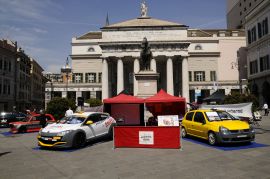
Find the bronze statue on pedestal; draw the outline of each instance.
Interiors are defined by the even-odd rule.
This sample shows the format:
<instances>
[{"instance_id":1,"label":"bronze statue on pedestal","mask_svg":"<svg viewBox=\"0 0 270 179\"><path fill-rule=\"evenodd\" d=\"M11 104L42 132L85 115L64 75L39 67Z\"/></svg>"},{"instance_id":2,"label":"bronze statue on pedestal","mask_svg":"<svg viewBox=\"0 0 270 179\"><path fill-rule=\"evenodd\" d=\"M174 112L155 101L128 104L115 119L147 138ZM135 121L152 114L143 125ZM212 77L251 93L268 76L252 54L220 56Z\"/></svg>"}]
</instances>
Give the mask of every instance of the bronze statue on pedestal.
<instances>
[{"instance_id":1,"label":"bronze statue on pedestal","mask_svg":"<svg viewBox=\"0 0 270 179\"><path fill-rule=\"evenodd\" d=\"M144 37L141 47L142 49L140 53L140 70L147 71L151 70L150 67L150 62L152 57L152 53L146 37Z\"/></svg>"}]
</instances>

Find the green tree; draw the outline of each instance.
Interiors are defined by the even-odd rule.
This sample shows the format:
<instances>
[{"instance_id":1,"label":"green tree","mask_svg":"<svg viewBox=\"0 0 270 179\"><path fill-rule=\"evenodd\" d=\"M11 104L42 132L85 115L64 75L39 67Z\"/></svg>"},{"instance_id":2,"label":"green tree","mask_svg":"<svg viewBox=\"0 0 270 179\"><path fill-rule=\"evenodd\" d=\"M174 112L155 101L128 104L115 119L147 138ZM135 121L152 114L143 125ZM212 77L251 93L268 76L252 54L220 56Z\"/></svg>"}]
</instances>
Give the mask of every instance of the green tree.
<instances>
[{"instance_id":1,"label":"green tree","mask_svg":"<svg viewBox=\"0 0 270 179\"><path fill-rule=\"evenodd\" d=\"M53 98L47 105L47 107L46 112L51 114L57 119L62 119L60 118L64 117L66 111L70 106L73 111L77 110L76 109L76 102L72 99L63 98L59 97L55 97L57 98Z\"/></svg>"},{"instance_id":2,"label":"green tree","mask_svg":"<svg viewBox=\"0 0 270 179\"><path fill-rule=\"evenodd\" d=\"M102 105L102 101L99 99L94 98L90 99L87 99L86 102L87 103L91 106L89 107L93 107Z\"/></svg>"},{"instance_id":3,"label":"green tree","mask_svg":"<svg viewBox=\"0 0 270 179\"><path fill-rule=\"evenodd\" d=\"M237 93L233 93L231 94L226 96L224 100L224 104L232 104L243 103L252 102L252 111L256 111L259 106L259 104L258 100L254 95L250 94L243 94Z\"/></svg>"}]
</instances>

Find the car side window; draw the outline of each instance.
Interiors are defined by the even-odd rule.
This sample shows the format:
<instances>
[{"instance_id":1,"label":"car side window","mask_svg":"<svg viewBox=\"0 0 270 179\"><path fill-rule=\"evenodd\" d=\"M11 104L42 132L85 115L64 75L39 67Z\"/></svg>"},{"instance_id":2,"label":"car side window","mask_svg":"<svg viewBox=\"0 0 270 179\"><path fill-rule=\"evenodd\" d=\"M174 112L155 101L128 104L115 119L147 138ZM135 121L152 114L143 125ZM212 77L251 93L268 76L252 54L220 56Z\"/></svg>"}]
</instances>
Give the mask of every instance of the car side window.
<instances>
[{"instance_id":1,"label":"car side window","mask_svg":"<svg viewBox=\"0 0 270 179\"><path fill-rule=\"evenodd\" d=\"M204 123L205 121L204 116L202 112L196 112L194 118L194 122Z\"/></svg>"},{"instance_id":2,"label":"car side window","mask_svg":"<svg viewBox=\"0 0 270 179\"><path fill-rule=\"evenodd\" d=\"M192 121L192 119L194 112L189 112L186 116L186 120L191 121Z\"/></svg>"},{"instance_id":3,"label":"car side window","mask_svg":"<svg viewBox=\"0 0 270 179\"><path fill-rule=\"evenodd\" d=\"M46 119L50 121L52 121L52 118L48 115L46 115Z\"/></svg>"},{"instance_id":4,"label":"car side window","mask_svg":"<svg viewBox=\"0 0 270 179\"><path fill-rule=\"evenodd\" d=\"M108 115L104 114L100 114L101 121L102 120L104 120L108 118Z\"/></svg>"},{"instance_id":5,"label":"car side window","mask_svg":"<svg viewBox=\"0 0 270 179\"><path fill-rule=\"evenodd\" d=\"M87 120L88 122L88 120L92 120L94 124L95 123L98 122L100 120L100 116L99 118L98 114L93 114L89 116Z\"/></svg>"}]
</instances>

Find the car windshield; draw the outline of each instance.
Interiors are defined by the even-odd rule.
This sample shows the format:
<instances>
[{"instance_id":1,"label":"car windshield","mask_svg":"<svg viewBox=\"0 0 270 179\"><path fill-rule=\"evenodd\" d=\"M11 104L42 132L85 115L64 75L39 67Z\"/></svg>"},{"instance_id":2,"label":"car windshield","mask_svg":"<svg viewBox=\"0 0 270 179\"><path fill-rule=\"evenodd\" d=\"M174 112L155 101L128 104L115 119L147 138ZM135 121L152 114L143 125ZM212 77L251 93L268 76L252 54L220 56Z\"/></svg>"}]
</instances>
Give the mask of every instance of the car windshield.
<instances>
[{"instance_id":1,"label":"car windshield","mask_svg":"<svg viewBox=\"0 0 270 179\"><path fill-rule=\"evenodd\" d=\"M68 116L70 117L65 117L60 120L59 123L64 124L78 124L82 123L85 119L85 117L79 116Z\"/></svg>"},{"instance_id":2,"label":"car windshield","mask_svg":"<svg viewBox=\"0 0 270 179\"><path fill-rule=\"evenodd\" d=\"M205 112L206 115L208 119L208 121L218 121L229 120L233 120L237 119L228 113L224 111L208 111L210 112Z\"/></svg>"}]
</instances>

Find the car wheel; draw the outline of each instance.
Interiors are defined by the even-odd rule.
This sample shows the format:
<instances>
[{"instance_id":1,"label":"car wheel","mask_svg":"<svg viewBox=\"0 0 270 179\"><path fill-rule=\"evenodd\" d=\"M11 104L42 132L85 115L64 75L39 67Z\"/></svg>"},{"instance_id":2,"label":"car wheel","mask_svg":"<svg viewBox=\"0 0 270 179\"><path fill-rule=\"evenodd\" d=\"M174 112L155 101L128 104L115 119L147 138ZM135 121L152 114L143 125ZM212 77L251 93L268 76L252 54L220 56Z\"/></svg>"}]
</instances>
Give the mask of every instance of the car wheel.
<instances>
[{"instance_id":1,"label":"car wheel","mask_svg":"<svg viewBox=\"0 0 270 179\"><path fill-rule=\"evenodd\" d=\"M208 141L210 145L216 145L217 144L217 140L216 136L213 132L209 132L208 137Z\"/></svg>"},{"instance_id":2,"label":"car wheel","mask_svg":"<svg viewBox=\"0 0 270 179\"><path fill-rule=\"evenodd\" d=\"M186 138L187 137L187 133L185 128L183 127L182 126L181 131L182 138Z\"/></svg>"},{"instance_id":3,"label":"car wheel","mask_svg":"<svg viewBox=\"0 0 270 179\"><path fill-rule=\"evenodd\" d=\"M74 148L80 148L84 146L86 142L86 138L84 134L82 133L78 133L74 136L72 146Z\"/></svg>"},{"instance_id":4,"label":"car wheel","mask_svg":"<svg viewBox=\"0 0 270 179\"><path fill-rule=\"evenodd\" d=\"M27 131L26 127L24 126L23 126L19 128L18 131L20 133L26 133Z\"/></svg>"},{"instance_id":5,"label":"car wheel","mask_svg":"<svg viewBox=\"0 0 270 179\"><path fill-rule=\"evenodd\" d=\"M113 126L111 126L108 132L108 139L112 140L113 138Z\"/></svg>"}]
</instances>

